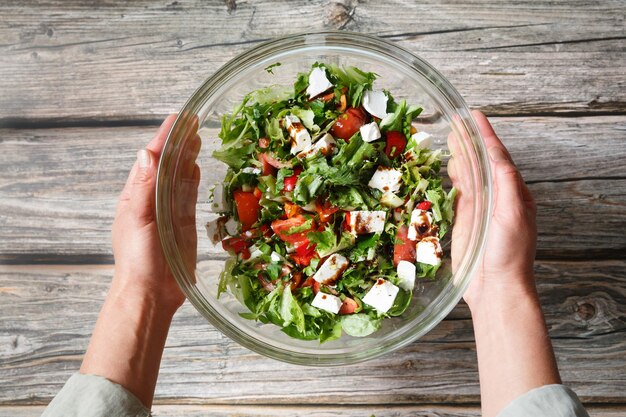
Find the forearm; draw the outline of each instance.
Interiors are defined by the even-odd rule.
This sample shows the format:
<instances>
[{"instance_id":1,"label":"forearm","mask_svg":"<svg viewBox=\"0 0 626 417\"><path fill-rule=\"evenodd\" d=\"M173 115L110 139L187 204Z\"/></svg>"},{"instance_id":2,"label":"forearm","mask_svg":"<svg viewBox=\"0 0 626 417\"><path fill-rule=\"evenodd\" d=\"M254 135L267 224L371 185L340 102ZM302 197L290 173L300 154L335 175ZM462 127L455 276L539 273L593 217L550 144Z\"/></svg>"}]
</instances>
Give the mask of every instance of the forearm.
<instances>
[{"instance_id":1,"label":"forearm","mask_svg":"<svg viewBox=\"0 0 626 417\"><path fill-rule=\"evenodd\" d=\"M549 384L561 383L550 340L539 301L535 291L521 291L517 293L491 294L487 297L481 297L484 301L471 306L477 348L483 416L488 417L494 416L505 406L516 398L534 388Z\"/></svg>"},{"instance_id":2,"label":"forearm","mask_svg":"<svg viewBox=\"0 0 626 417\"><path fill-rule=\"evenodd\" d=\"M136 396L146 407L150 408L158 375L161 357L174 311L162 307L150 296L125 284L130 280L115 277L97 321L89 346L80 369L80 373L98 375L120 384Z\"/></svg>"}]
</instances>

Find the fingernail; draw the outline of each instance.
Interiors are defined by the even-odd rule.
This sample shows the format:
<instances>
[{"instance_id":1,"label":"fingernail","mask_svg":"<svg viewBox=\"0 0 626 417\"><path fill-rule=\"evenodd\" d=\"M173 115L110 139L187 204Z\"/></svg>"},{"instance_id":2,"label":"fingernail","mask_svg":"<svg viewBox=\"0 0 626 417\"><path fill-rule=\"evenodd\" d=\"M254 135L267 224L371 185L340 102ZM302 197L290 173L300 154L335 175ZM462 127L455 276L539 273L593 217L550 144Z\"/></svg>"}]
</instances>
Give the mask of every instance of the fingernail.
<instances>
[{"instance_id":1,"label":"fingernail","mask_svg":"<svg viewBox=\"0 0 626 417\"><path fill-rule=\"evenodd\" d=\"M142 149L138 151L137 156L138 164L140 168L148 168L150 165L151 160L148 152L146 149Z\"/></svg>"},{"instance_id":2,"label":"fingernail","mask_svg":"<svg viewBox=\"0 0 626 417\"><path fill-rule=\"evenodd\" d=\"M503 149L497 146L492 146L488 151L489 154L491 159L495 162L503 161L507 161L509 160L508 156Z\"/></svg>"}]
</instances>

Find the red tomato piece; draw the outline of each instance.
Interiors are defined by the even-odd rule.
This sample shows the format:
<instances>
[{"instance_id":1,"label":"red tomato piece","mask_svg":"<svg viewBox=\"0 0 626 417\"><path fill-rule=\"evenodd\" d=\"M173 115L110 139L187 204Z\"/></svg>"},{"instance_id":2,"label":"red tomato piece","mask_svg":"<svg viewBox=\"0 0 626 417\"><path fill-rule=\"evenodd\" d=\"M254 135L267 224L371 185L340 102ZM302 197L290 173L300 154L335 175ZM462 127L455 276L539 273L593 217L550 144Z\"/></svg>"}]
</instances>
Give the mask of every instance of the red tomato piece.
<instances>
[{"instance_id":1,"label":"red tomato piece","mask_svg":"<svg viewBox=\"0 0 626 417\"><path fill-rule=\"evenodd\" d=\"M265 153L259 153L258 158L259 160L262 164L262 175L266 176L267 175L276 175L276 169L269 161L269 155Z\"/></svg>"},{"instance_id":2,"label":"red tomato piece","mask_svg":"<svg viewBox=\"0 0 626 417\"><path fill-rule=\"evenodd\" d=\"M309 277L302 283L301 288L307 287L311 287L315 295L319 292L321 284L313 279L313 277Z\"/></svg>"},{"instance_id":3,"label":"red tomato piece","mask_svg":"<svg viewBox=\"0 0 626 417\"><path fill-rule=\"evenodd\" d=\"M385 152L389 158L395 158L403 153L405 149L407 141L403 133L398 131L390 131L386 133L386 145Z\"/></svg>"},{"instance_id":4,"label":"red tomato piece","mask_svg":"<svg viewBox=\"0 0 626 417\"><path fill-rule=\"evenodd\" d=\"M322 203L316 200L315 206L321 222L326 222L332 219L334 213L340 209L337 207L335 207L327 200Z\"/></svg>"},{"instance_id":5,"label":"red tomato piece","mask_svg":"<svg viewBox=\"0 0 626 417\"><path fill-rule=\"evenodd\" d=\"M346 297L342 303L342 306L340 307L339 314L341 315L352 314L356 311L358 307L358 303L354 300L352 298Z\"/></svg>"},{"instance_id":6,"label":"red tomato piece","mask_svg":"<svg viewBox=\"0 0 626 417\"><path fill-rule=\"evenodd\" d=\"M416 242L409 239L408 236L408 226L403 225L398 228L395 238L396 242L394 246L394 265L397 266L399 262L403 260L411 262L415 262L416 250Z\"/></svg>"},{"instance_id":7,"label":"red tomato piece","mask_svg":"<svg viewBox=\"0 0 626 417\"><path fill-rule=\"evenodd\" d=\"M288 177L285 177L283 182L284 186L283 187L283 191L293 191L296 185L299 174L303 171L301 167L297 167L295 168L294 169L294 174Z\"/></svg>"},{"instance_id":8,"label":"red tomato piece","mask_svg":"<svg viewBox=\"0 0 626 417\"><path fill-rule=\"evenodd\" d=\"M258 142L259 147L265 149L269 147L270 142L268 138L264 137L263 137L259 139Z\"/></svg>"},{"instance_id":9,"label":"red tomato piece","mask_svg":"<svg viewBox=\"0 0 626 417\"><path fill-rule=\"evenodd\" d=\"M259 200L261 199L262 195L262 194L261 190L257 187L255 187L253 191L253 195Z\"/></svg>"},{"instance_id":10,"label":"red tomato piece","mask_svg":"<svg viewBox=\"0 0 626 417\"><path fill-rule=\"evenodd\" d=\"M230 252L234 252L238 254L242 252L249 247L249 243L244 238L240 237L232 237L222 240L222 246L225 250Z\"/></svg>"},{"instance_id":11,"label":"red tomato piece","mask_svg":"<svg viewBox=\"0 0 626 417\"><path fill-rule=\"evenodd\" d=\"M302 213L302 209L296 204L292 203L288 202L285 202L285 213L288 219Z\"/></svg>"},{"instance_id":12,"label":"red tomato piece","mask_svg":"<svg viewBox=\"0 0 626 417\"><path fill-rule=\"evenodd\" d=\"M424 211L428 210L432 207L432 203L429 201L423 201L419 203L418 203L416 207L417 209L424 210Z\"/></svg>"},{"instance_id":13,"label":"red tomato piece","mask_svg":"<svg viewBox=\"0 0 626 417\"><path fill-rule=\"evenodd\" d=\"M306 239L308 241L306 234L315 230L316 226L314 220L310 228L301 232L289 234L289 229L301 226L308 221L303 215L299 214L288 219L282 220L274 220L271 224L272 229L278 236L283 241L294 244L301 242Z\"/></svg>"},{"instance_id":14,"label":"red tomato piece","mask_svg":"<svg viewBox=\"0 0 626 417\"><path fill-rule=\"evenodd\" d=\"M260 209L259 201L255 196L253 192L245 192L241 190L236 190L233 194L239 220L242 225L242 230L245 231L249 230L253 224L257 222Z\"/></svg>"},{"instance_id":15,"label":"red tomato piece","mask_svg":"<svg viewBox=\"0 0 626 417\"><path fill-rule=\"evenodd\" d=\"M364 110L360 108L354 108L352 107L347 109L345 113L338 118L331 129L331 133L334 137L343 139L347 141L367 122L367 116Z\"/></svg>"}]
</instances>

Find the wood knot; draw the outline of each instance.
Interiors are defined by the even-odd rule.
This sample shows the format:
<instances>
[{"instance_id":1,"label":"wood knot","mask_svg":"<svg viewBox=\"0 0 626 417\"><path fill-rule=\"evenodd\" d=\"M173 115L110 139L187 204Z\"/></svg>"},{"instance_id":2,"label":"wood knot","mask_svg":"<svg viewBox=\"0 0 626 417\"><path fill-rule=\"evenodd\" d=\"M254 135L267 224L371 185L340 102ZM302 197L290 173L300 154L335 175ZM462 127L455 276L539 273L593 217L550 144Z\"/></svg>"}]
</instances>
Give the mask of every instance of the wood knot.
<instances>
[{"instance_id":1,"label":"wood knot","mask_svg":"<svg viewBox=\"0 0 626 417\"><path fill-rule=\"evenodd\" d=\"M352 20L356 9L356 5L349 4L352 2L333 2L328 6L325 21L325 25L331 27L335 29L341 29L345 28L348 23Z\"/></svg>"},{"instance_id":2,"label":"wood knot","mask_svg":"<svg viewBox=\"0 0 626 417\"><path fill-rule=\"evenodd\" d=\"M592 319L595 315L596 313L596 309L594 305L590 303L586 302L585 303L579 304L575 307L575 311L579 318L584 321L588 321Z\"/></svg>"},{"instance_id":3,"label":"wood knot","mask_svg":"<svg viewBox=\"0 0 626 417\"><path fill-rule=\"evenodd\" d=\"M408 360L403 364L406 369L412 369L414 366L414 364L412 360Z\"/></svg>"}]
</instances>

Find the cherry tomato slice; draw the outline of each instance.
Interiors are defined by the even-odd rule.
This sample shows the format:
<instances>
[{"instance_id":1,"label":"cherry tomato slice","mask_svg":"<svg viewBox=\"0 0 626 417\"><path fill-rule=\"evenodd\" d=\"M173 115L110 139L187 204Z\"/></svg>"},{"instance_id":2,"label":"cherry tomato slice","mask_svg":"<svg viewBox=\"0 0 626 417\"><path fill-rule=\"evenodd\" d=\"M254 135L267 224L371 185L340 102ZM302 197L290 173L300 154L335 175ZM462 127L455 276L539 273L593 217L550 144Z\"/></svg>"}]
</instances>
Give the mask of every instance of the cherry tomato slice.
<instances>
[{"instance_id":1,"label":"cherry tomato slice","mask_svg":"<svg viewBox=\"0 0 626 417\"><path fill-rule=\"evenodd\" d=\"M334 137L343 139L347 141L367 122L367 114L360 108L354 108L352 107L347 109L345 113L338 118L331 129L331 133Z\"/></svg>"},{"instance_id":2,"label":"cherry tomato slice","mask_svg":"<svg viewBox=\"0 0 626 417\"><path fill-rule=\"evenodd\" d=\"M313 291L314 294L317 294L319 292L321 284L313 279L313 277L309 277L301 284L301 288L307 287L311 287Z\"/></svg>"},{"instance_id":3,"label":"cherry tomato slice","mask_svg":"<svg viewBox=\"0 0 626 417\"><path fill-rule=\"evenodd\" d=\"M327 200L322 203L320 201L316 201L315 205L316 211L318 214L321 222L327 222L332 219L334 213L340 209L337 207L335 207Z\"/></svg>"},{"instance_id":4,"label":"cherry tomato slice","mask_svg":"<svg viewBox=\"0 0 626 417\"><path fill-rule=\"evenodd\" d=\"M294 174L288 177L285 177L283 182L284 186L283 187L283 191L293 191L296 185L299 174L303 171L301 167L297 167L295 168L294 169Z\"/></svg>"},{"instance_id":5,"label":"cherry tomato slice","mask_svg":"<svg viewBox=\"0 0 626 417\"><path fill-rule=\"evenodd\" d=\"M403 133L398 131L390 131L386 133L386 145L385 152L389 158L395 158L403 153L405 149L407 141Z\"/></svg>"},{"instance_id":6,"label":"cherry tomato slice","mask_svg":"<svg viewBox=\"0 0 626 417\"><path fill-rule=\"evenodd\" d=\"M275 220L271 223L271 227L281 240L294 244L301 242L306 239L308 241L306 234L315 230L316 226L314 221L310 228L301 232L290 234L289 231L292 227L302 226L307 220L304 216L300 214L284 220Z\"/></svg>"},{"instance_id":7,"label":"cherry tomato slice","mask_svg":"<svg viewBox=\"0 0 626 417\"><path fill-rule=\"evenodd\" d=\"M416 207L418 209L426 211L430 209L432 207L432 203L429 201L423 201L419 203L418 203Z\"/></svg>"},{"instance_id":8,"label":"cherry tomato slice","mask_svg":"<svg viewBox=\"0 0 626 417\"><path fill-rule=\"evenodd\" d=\"M402 225L397 230L395 238L396 242L394 246L394 265L397 266L399 262L403 260L411 262L415 262L416 250L416 242L409 239L408 236L408 226Z\"/></svg>"},{"instance_id":9,"label":"cherry tomato slice","mask_svg":"<svg viewBox=\"0 0 626 417\"><path fill-rule=\"evenodd\" d=\"M235 190L233 194L239 220L242 226L242 230L245 231L249 230L253 224L257 222L260 209L259 201L253 192L245 192L241 190Z\"/></svg>"},{"instance_id":10,"label":"cherry tomato slice","mask_svg":"<svg viewBox=\"0 0 626 417\"><path fill-rule=\"evenodd\" d=\"M356 311L358 307L358 303L354 300L352 298L346 297L342 303L339 312L340 315L352 314Z\"/></svg>"}]
</instances>

